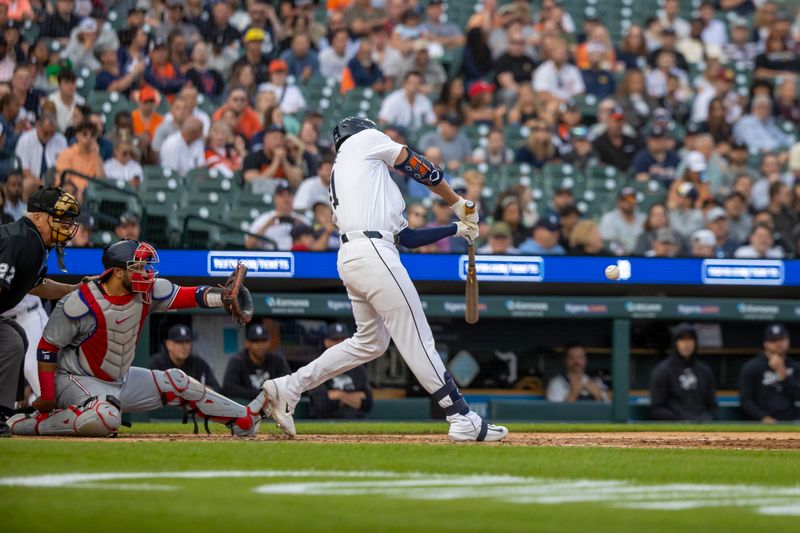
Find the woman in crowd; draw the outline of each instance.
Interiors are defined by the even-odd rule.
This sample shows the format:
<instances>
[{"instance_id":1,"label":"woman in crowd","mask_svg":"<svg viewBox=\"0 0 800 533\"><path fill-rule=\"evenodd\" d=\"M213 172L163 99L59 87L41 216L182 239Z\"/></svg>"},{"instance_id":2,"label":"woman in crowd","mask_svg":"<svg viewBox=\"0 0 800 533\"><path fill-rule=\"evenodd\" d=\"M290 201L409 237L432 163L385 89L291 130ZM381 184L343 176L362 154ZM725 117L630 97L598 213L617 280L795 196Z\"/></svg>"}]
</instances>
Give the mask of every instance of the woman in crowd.
<instances>
[{"instance_id":1,"label":"woman in crowd","mask_svg":"<svg viewBox=\"0 0 800 533\"><path fill-rule=\"evenodd\" d=\"M538 117L538 109L534 90L530 84L522 84L520 88L516 102L509 112L508 117L509 124L531 127Z\"/></svg>"},{"instance_id":2,"label":"woman in crowd","mask_svg":"<svg viewBox=\"0 0 800 533\"><path fill-rule=\"evenodd\" d=\"M637 25L632 25L623 33L623 37L618 48L616 50L617 66L617 70L623 71L627 69L642 69L646 67L647 63L647 48L642 28Z\"/></svg>"},{"instance_id":3,"label":"woman in crowd","mask_svg":"<svg viewBox=\"0 0 800 533\"><path fill-rule=\"evenodd\" d=\"M515 155L515 163L526 163L536 168L541 168L547 163L557 159L557 154L550 128L542 121L536 121L531 128L531 132L525 145L519 148Z\"/></svg>"},{"instance_id":4,"label":"woman in crowd","mask_svg":"<svg viewBox=\"0 0 800 533\"><path fill-rule=\"evenodd\" d=\"M519 199L515 194L507 193L499 198L494 214L494 218L495 222L505 222L511 228L512 236L513 246L517 247L530 236L530 229L524 226L522 220L522 207Z\"/></svg>"},{"instance_id":5,"label":"woman in crowd","mask_svg":"<svg viewBox=\"0 0 800 533\"><path fill-rule=\"evenodd\" d=\"M465 89L463 78L458 77L452 77L447 80L443 86L438 100L434 106L434 111L439 118L447 114L455 113L463 121Z\"/></svg>"},{"instance_id":6,"label":"woman in crowd","mask_svg":"<svg viewBox=\"0 0 800 533\"><path fill-rule=\"evenodd\" d=\"M731 138L732 132L731 126L726 119L726 110L724 104L724 99L721 97L715 97L710 101L708 111L708 117L705 123L702 124L701 129L708 131L712 136L716 143L721 143L726 142Z\"/></svg>"},{"instance_id":7,"label":"woman in crowd","mask_svg":"<svg viewBox=\"0 0 800 533\"><path fill-rule=\"evenodd\" d=\"M605 255L603 242L597 222L593 220L584 220L577 223L572 232L570 239L570 251L571 255L585 255L594 256Z\"/></svg>"},{"instance_id":8,"label":"woman in crowd","mask_svg":"<svg viewBox=\"0 0 800 533\"><path fill-rule=\"evenodd\" d=\"M492 69L492 62L491 51L487 43L486 32L480 26L469 30L466 37L466 45L464 49L462 63L462 72L466 86L477 80L487 79Z\"/></svg>"},{"instance_id":9,"label":"woman in crowd","mask_svg":"<svg viewBox=\"0 0 800 533\"><path fill-rule=\"evenodd\" d=\"M631 125L637 130L643 127L648 121L653 110L658 107L658 101L647 93L645 82L645 77L642 71L637 69L631 69L625 73L617 92L616 100L623 108L626 123Z\"/></svg>"},{"instance_id":10,"label":"woman in crowd","mask_svg":"<svg viewBox=\"0 0 800 533\"><path fill-rule=\"evenodd\" d=\"M656 233L659 229L669 226L669 221L667 215L667 209L665 204L660 202L652 204L648 211L647 217L643 225L643 231L639 236L632 252L635 255L643 255L652 248L652 244Z\"/></svg>"},{"instance_id":11,"label":"woman in crowd","mask_svg":"<svg viewBox=\"0 0 800 533\"><path fill-rule=\"evenodd\" d=\"M206 165L211 169L215 169L219 171L222 176L229 178L233 177L234 173L242 169L242 159L240 155L234 147L233 133L229 125L223 121L214 121L211 126L207 138L205 152Z\"/></svg>"}]
</instances>

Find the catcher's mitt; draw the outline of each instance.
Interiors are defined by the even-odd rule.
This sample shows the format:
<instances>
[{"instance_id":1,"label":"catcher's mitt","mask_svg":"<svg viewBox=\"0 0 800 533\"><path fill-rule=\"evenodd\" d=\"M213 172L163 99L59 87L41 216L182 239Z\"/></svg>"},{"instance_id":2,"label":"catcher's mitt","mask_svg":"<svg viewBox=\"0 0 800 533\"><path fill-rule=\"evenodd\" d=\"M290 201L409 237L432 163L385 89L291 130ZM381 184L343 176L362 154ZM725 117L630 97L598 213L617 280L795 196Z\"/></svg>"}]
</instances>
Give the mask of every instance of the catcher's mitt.
<instances>
[{"instance_id":1,"label":"catcher's mitt","mask_svg":"<svg viewBox=\"0 0 800 533\"><path fill-rule=\"evenodd\" d=\"M240 262L222 287L222 301L224 309L232 318L236 322L241 326L243 326L250 322L254 313L254 305L250 292L243 284L247 271L247 267Z\"/></svg>"}]
</instances>

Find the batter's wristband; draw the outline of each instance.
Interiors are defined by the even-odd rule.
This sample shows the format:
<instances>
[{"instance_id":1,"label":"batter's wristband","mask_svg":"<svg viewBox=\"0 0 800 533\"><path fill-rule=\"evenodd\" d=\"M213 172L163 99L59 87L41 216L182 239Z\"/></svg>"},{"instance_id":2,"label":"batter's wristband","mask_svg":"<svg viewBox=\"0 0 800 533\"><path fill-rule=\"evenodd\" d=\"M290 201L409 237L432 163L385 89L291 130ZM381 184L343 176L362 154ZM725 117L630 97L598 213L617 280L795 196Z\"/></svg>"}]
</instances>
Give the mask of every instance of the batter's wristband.
<instances>
[{"instance_id":1,"label":"batter's wristband","mask_svg":"<svg viewBox=\"0 0 800 533\"><path fill-rule=\"evenodd\" d=\"M41 391L40 399L51 401L55 401L55 383L54 379L55 371L45 371L39 370L38 374Z\"/></svg>"}]
</instances>

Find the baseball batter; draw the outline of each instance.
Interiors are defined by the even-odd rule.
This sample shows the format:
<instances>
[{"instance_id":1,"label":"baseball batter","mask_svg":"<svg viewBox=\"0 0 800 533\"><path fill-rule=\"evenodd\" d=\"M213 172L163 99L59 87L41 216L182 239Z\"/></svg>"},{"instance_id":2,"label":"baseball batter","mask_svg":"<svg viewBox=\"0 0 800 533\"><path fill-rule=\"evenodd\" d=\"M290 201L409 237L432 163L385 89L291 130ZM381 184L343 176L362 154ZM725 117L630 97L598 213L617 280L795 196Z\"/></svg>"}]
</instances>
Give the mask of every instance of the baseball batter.
<instances>
[{"instance_id":1,"label":"baseball batter","mask_svg":"<svg viewBox=\"0 0 800 533\"><path fill-rule=\"evenodd\" d=\"M121 413L152 410L167 405L181 407L204 418L226 424L237 437L256 434L266 403L265 394L261 394L247 406L243 406L209 389L179 369L161 371L132 367L136 342L144 319L150 312L199 307L220 307L229 300L228 288L181 287L157 276L158 254L148 243L124 240L105 248L102 259L105 270L97 280L81 284L79 288L59 301L48 321L38 348L38 370L41 396L32 404L38 411L30 415L18 414L8 420L12 433L18 435L71 435L101 437L115 434L121 422ZM249 292L243 289L244 298L249 299Z\"/></svg>"},{"instance_id":2,"label":"baseball batter","mask_svg":"<svg viewBox=\"0 0 800 533\"><path fill-rule=\"evenodd\" d=\"M333 377L376 358L385 352L392 338L404 359L419 381L445 411L450 424L449 437L456 441L499 441L507 435L507 428L489 424L469 407L435 349L433 336L414 286L400 259L395 243L410 248L426 245L452 235L474 240L478 234L478 215L466 213L465 200L457 195L443 178L442 172L421 155L406 147L394 142L367 119L351 117L341 120L334 129L334 140L337 151L329 188L334 220L340 231L342 245L338 254L337 269L351 300L357 331L354 336L328 349L316 360L288 376L266 381L262 387L268 398L272 418L286 434L296 435L292 414L303 392L315 388ZM403 216L405 205L401 192L388 173L390 166L421 183L448 202L460 221L449 226L411 230Z\"/></svg>"}]
</instances>

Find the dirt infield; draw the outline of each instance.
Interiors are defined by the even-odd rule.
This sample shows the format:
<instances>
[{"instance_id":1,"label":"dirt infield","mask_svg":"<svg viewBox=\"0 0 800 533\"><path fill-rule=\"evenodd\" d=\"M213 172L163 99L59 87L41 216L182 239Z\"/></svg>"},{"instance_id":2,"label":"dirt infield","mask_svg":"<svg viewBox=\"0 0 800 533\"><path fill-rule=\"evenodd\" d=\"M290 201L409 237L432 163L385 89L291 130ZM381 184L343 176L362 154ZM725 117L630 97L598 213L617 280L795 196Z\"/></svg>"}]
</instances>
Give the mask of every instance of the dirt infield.
<instances>
[{"instance_id":1,"label":"dirt infield","mask_svg":"<svg viewBox=\"0 0 800 533\"><path fill-rule=\"evenodd\" d=\"M740 432L585 432L581 433L511 433L504 442L482 445L505 446L590 447L641 448L728 449L785 450L800 449L800 433L782 432L768 432L762 433ZM329 434L319 435L299 435L291 441L301 443L325 443L346 444L350 443L395 444L450 444L446 435L403 435L393 434L371 435L333 435ZM121 434L115 442L224 441L232 438L226 435L148 434ZM263 434L249 440L269 442L290 441L287 437ZM14 439L50 439L54 437L14 437ZM91 439L61 437L61 439L86 441Z\"/></svg>"}]
</instances>

